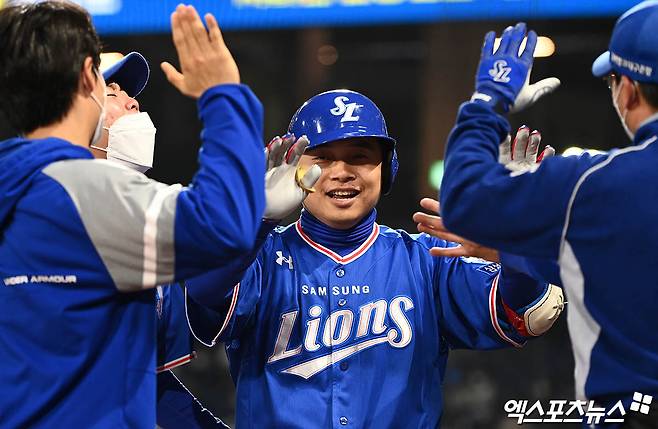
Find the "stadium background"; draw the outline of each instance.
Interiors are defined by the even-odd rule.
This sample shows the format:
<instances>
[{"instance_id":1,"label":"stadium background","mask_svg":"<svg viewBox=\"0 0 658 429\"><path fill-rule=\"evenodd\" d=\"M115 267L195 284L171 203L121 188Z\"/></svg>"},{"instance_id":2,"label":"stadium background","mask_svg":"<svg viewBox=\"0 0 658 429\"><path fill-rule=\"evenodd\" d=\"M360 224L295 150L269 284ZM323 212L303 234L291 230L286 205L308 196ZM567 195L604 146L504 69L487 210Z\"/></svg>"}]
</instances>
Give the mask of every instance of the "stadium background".
<instances>
[{"instance_id":1,"label":"stadium background","mask_svg":"<svg viewBox=\"0 0 658 429\"><path fill-rule=\"evenodd\" d=\"M500 30L520 19L554 42L556 49L552 56L535 60L534 79L557 75L563 82L559 90L525 112L510 117L513 128L525 124L541 130L544 141L561 152L573 146L604 150L628 143L611 104L609 90L589 73L592 61L606 48L615 17L638 1L494 0L204 0L190 1L202 12L213 11L224 29L226 42L236 58L243 82L251 86L265 106L265 138L284 133L291 115L304 100L325 89L348 88L365 93L377 103L386 117L390 134L398 140L401 168L393 192L379 203L379 223L415 231L411 217L421 197L435 195L445 143L459 104L470 96L483 35L490 29ZM573 362L564 314L547 337L529 343L523 351L507 350L489 352L453 351L445 375L443 429L513 428L517 422L507 418L502 406L509 399L543 400L573 398ZM200 130L195 104L171 87L158 67L159 61L176 59L168 30L169 14L177 3L169 0L87 0L79 2L92 11L107 51L142 52L153 68L149 85L138 99L143 110L148 111L158 128L154 167L148 175L166 183L188 183L195 172ZM233 388L222 346L209 349L197 343L198 359L175 371L206 406L228 423L233 423ZM0 139L14 133L0 117Z\"/></svg>"}]
</instances>

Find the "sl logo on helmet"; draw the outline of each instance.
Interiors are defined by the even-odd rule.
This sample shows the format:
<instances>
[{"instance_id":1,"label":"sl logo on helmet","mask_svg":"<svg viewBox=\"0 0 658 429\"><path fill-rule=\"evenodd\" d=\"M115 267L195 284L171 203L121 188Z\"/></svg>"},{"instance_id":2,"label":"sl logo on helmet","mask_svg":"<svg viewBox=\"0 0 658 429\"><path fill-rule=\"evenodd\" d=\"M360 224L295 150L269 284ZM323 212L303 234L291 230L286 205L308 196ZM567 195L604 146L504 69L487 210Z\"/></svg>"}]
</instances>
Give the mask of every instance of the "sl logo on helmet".
<instances>
[{"instance_id":1,"label":"sl logo on helmet","mask_svg":"<svg viewBox=\"0 0 658 429\"><path fill-rule=\"evenodd\" d=\"M365 107L356 103L344 103L350 100L345 96L339 96L334 99L335 108L330 109L331 114L335 116L343 116L340 122L347 122L358 121L360 117L354 115L355 110L359 107Z\"/></svg>"}]
</instances>

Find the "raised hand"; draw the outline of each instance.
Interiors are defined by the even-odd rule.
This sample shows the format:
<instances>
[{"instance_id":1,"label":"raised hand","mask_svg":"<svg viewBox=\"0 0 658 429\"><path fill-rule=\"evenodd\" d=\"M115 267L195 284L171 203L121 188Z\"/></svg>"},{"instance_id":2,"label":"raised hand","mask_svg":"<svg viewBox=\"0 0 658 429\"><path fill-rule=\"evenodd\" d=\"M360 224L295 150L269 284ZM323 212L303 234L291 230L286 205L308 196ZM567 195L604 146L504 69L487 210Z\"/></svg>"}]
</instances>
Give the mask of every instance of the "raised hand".
<instances>
[{"instance_id":1,"label":"raised hand","mask_svg":"<svg viewBox=\"0 0 658 429\"><path fill-rule=\"evenodd\" d=\"M413 215L413 219L417 224L417 228L419 232L423 232L438 238L459 244L459 246L446 248L438 247L434 247L430 249L430 254L437 257L477 257L488 261L499 262L499 255L497 251L474 242L465 239L448 231L443 224L440 216L427 214L421 212L417 212ZM440 210L439 202L433 199L427 198L423 198L420 202L421 207L428 211L438 214Z\"/></svg>"},{"instance_id":2,"label":"raised hand","mask_svg":"<svg viewBox=\"0 0 658 429\"><path fill-rule=\"evenodd\" d=\"M294 135L287 135L282 138L277 136L270 142L266 148L267 167L265 179L266 209L263 217L268 220L281 220L301 205L307 194L314 191L313 187L321 175L321 168L317 165L312 166L302 174L298 171L298 165L304 151L309 144L308 140L305 135L296 140Z\"/></svg>"},{"instance_id":3,"label":"raised hand","mask_svg":"<svg viewBox=\"0 0 658 429\"><path fill-rule=\"evenodd\" d=\"M555 150L550 146L546 146L544 150L538 155L541 139L541 135L539 131L535 130L531 132L528 127L524 125L518 129L517 133L512 144L511 137L508 135L506 140L499 145L499 162L503 164L508 169L513 172L534 171L542 160L555 154Z\"/></svg>"},{"instance_id":4,"label":"raised hand","mask_svg":"<svg viewBox=\"0 0 658 429\"><path fill-rule=\"evenodd\" d=\"M499 47L494 51L495 32L490 32L486 34L476 77L476 91L471 99L487 103L505 112L514 112L519 111L535 103L540 97L553 91L559 86L560 82L557 78L548 78L534 84L530 85L530 74L533 63L533 56L537 41L537 34L532 30L527 33L526 45L523 51L519 53L523 41L526 35L526 23L519 23L512 27L507 27L502 35Z\"/></svg>"},{"instance_id":5,"label":"raised hand","mask_svg":"<svg viewBox=\"0 0 658 429\"><path fill-rule=\"evenodd\" d=\"M183 94L197 99L208 89L219 84L235 84L240 83L239 70L230 52L226 46L216 20L212 14L206 14L204 18L207 26L207 30L194 7L180 4L171 15L172 34L181 67L181 72L168 62L161 63L161 67L170 83L174 86Z\"/></svg>"}]
</instances>

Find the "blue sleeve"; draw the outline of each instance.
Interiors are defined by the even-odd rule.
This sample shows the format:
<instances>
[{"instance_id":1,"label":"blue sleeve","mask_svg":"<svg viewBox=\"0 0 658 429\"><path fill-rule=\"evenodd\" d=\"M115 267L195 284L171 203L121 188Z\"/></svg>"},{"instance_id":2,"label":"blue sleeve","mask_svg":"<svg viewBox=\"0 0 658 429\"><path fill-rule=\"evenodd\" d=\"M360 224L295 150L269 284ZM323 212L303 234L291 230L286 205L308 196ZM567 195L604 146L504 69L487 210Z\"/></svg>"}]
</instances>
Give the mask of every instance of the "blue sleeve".
<instances>
[{"instance_id":1,"label":"blue sleeve","mask_svg":"<svg viewBox=\"0 0 658 429\"><path fill-rule=\"evenodd\" d=\"M163 372L185 364L194 358L195 354L192 345L192 339L185 316L185 303L182 289L178 284L167 286L157 286L156 292L157 334L157 373Z\"/></svg>"},{"instance_id":2,"label":"blue sleeve","mask_svg":"<svg viewBox=\"0 0 658 429\"><path fill-rule=\"evenodd\" d=\"M452 348L483 349L498 348L511 345L521 347L527 338L519 332L507 318L502 299L503 293L512 298L515 309L524 307L528 301L533 301L546 291L546 284L535 280L524 274L503 268L499 264L477 258L460 257L458 258L433 258L434 266L434 282L435 300L438 312L440 330ZM427 247L452 247L456 244L421 236L421 241L425 241Z\"/></svg>"},{"instance_id":3,"label":"blue sleeve","mask_svg":"<svg viewBox=\"0 0 658 429\"><path fill-rule=\"evenodd\" d=\"M542 162L536 171L518 174L512 173L498 162L498 145L508 133L509 125L506 119L496 113L486 104L475 102L466 102L460 108L456 124L449 137L446 152L446 167L440 193L441 213L446 227L455 233L482 244L509 253L550 260L557 260L568 204L579 177L589 168L602 160L604 156L550 157Z\"/></svg>"},{"instance_id":4,"label":"blue sleeve","mask_svg":"<svg viewBox=\"0 0 658 429\"><path fill-rule=\"evenodd\" d=\"M206 91L198 101L199 114L204 127L201 133L203 144L198 157L200 167L188 189L181 191L176 200L174 231L175 235L175 280L179 281L218 267L224 261L228 261L252 250L265 206L264 183L264 158L262 134L263 112L259 101L246 85L220 85Z\"/></svg>"},{"instance_id":5,"label":"blue sleeve","mask_svg":"<svg viewBox=\"0 0 658 429\"><path fill-rule=\"evenodd\" d=\"M261 262L257 258L247 270L243 278L227 293L223 297L223 304L212 308L190 297L190 293L186 292L186 310L190 328L195 337L206 346L213 346L218 341L227 341L239 337L251 324L261 295L262 279ZM203 280L211 282L211 285L223 280L219 278L215 279L207 277ZM205 285L201 287L207 288L211 286Z\"/></svg>"},{"instance_id":6,"label":"blue sleeve","mask_svg":"<svg viewBox=\"0 0 658 429\"><path fill-rule=\"evenodd\" d=\"M503 252L499 252L501 264L520 272L525 273L533 278L551 283L557 286L562 286L558 261L547 259L526 257Z\"/></svg>"},{"instance_id":7,"label":"blue sleeve","mask_svg":"<svg viewBox=\"0 0 658 429\"><path fill-rule=\"evenodd\" d=\"M206 307L220 311L225 306L227 294L230 294L234 288L244 276L247 270L254 261L270 233L277 224L269 221L263 220L259 229L255 244L251 251L238 256L228 261L220 268L206 273L191 279L184 281L189 296L194 302L199 303Z\"/></svg>"},{"instance_id":8,"label":"blue sleeve","mask_svg":"<svg viewBox=\"0 0 658 429\"><path fill-rule=\"evenodd\" d=\"M214 428L229 429L221 420L217 418L196 399L175 376L171 371L166 371L158 374L157 385L157 425L163 429L201 429Z\"/></svg>"}]
</instances>

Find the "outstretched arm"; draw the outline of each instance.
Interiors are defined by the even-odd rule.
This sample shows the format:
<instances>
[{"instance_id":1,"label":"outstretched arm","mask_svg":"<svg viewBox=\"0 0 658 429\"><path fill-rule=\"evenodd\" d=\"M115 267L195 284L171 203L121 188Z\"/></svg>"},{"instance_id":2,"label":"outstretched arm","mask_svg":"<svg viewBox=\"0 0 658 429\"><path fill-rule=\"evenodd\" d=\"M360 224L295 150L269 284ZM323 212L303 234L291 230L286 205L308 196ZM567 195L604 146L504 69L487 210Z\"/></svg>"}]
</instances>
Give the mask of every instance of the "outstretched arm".
<instances>
[{"instance_id":1,"label":"outstretched arm","mask_svg":"<svg viewBox=\"0 0 658 429\"><path fill-rule=\"evenodd\" d=\"M529 76L532 60L534 33L529 32L525 51L519 56L519 48L525 34L525 24L505 29L499 49L493 52L493 32L486 36L477 77L476 93L470 102L464 103L460 108L456 124L449 137L446 154L446 168L440 195L443 221L448 229L461 236L501 251L549 260L557 260L568 204L574 187L581 174L600 160L595 157L552 157L542 162L536 170L512 171L498 162L499 153L498 146L508 134L509 124L501 114L509 111L517 103ZM547 91L538 91L539 96Z\"/></svg>"}]
</instances>

